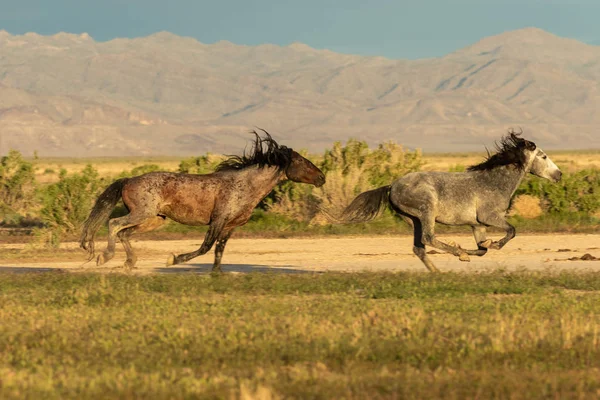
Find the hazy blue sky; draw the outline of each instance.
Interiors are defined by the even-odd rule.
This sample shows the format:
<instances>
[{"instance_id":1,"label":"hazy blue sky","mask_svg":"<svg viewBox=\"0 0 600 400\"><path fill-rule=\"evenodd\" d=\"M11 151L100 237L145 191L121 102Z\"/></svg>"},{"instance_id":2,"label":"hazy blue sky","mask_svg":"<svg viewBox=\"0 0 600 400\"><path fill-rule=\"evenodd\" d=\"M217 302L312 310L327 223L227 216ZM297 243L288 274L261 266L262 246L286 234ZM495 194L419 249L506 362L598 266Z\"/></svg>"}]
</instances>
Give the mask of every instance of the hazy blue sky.
<instances>
[{"instance_id":1,"label":"hazy blue sky","mask_svg":"<svg viewBox=\"0 0 600 400\"><path fill-rule=\"evenodd\" d=\"M600 0L414 0L410 1L356 0L258 0L159 0L0 0L0 28L16 35L31 31L49 35L61 31L76 33L87 32L96 40L103 41L118 37L139 37L163 30L181 35L194 37L205 44L227 39L238 44L254 45L264 43L285 45L295 41L302 42L316 48L327 48L335 51L368 55L381 55L392 58L415 58L439 56L475 42L482 37L528 26L538 27L558 35L596 43L600 40Z\"/></svg>"}]
</instances>

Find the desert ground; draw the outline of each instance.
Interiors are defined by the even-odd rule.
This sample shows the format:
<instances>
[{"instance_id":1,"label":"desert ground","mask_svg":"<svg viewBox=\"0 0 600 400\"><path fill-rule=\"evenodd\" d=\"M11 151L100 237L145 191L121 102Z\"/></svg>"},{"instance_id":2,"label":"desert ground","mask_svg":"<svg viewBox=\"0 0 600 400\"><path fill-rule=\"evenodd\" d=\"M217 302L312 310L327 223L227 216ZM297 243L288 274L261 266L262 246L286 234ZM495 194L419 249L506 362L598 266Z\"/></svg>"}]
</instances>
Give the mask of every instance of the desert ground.
<instances>
[{"instance_id":1,"label":"desert ground","mask_svg":"<svg viewBox=\"0 0 600 400\"><path fill-rule=\"evenodd\" d=\"M223 270L227 272L316 272L335 271L340 272L427 271L422 264L412 252L412 238L408 236L373 236L369 237L327 237L282 239L232 238L227 246L223 260ZM429 247L431 258L441 271L483 272L497 270L517 271L522 270L589 270L600 271L600 234L519 235L500 250L491 250L483 257L471 257L471 262L462 262L452 255L437 253ZM0 256L0 268L5 271L24 272L31 271L62 270L73 272L119 272L125 258L124 252L118 243L115 259L100 267L96 267L94 262L86 262L86 253L75 250L78 244L72 242L63 244L56 254L44 255L28 249L26 244L0 244L0 253L10 254L10 258ZM173 273L209 273L214 258L212 252L180 265L166 267L165 262L170 253L178 254L195 250L202 244L202 235L194 239L157 241L143 240L132 241L139 258L134 274ZM455 236L441 236L443 240L454 241L466 249L474 246L472 237L467 235ZM96 247L100 251L105 247L105 242L97 242ZM66 252L67 257L61 257L61 252Z\"/></svg>"}]
</instances>

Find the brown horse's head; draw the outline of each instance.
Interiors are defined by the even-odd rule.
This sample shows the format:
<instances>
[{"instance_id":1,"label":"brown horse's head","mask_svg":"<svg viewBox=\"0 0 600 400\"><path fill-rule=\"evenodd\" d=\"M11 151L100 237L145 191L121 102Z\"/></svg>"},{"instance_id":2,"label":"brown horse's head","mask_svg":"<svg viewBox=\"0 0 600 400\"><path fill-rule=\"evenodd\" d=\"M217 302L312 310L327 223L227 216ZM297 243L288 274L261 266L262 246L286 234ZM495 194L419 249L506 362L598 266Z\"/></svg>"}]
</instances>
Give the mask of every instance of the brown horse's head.
<instances>
[{"instance_id":1,"label":"brown horse's head","mask_svg":"<svg viewBox=\"0 0 600 400\"><path fill-rule=\"evenodd\" d=\"M310 161L297 152L292 150L291 153L291 159L289 165L285 171L287 178L295 182L312 184L318 187L323 186L326 180L323 172Z\"/></svg>"},{"instance_id":2,"label":"brown horse's head","mask_svg":"<svg viewBox=\"0 0 600 400\"><path fill-rule=\"evenodd\" d=\"M292 149L277 143L266 130L260 129L266 136L261 138L256 131L251 132L255 135L255 140L250 151L241 156L231 156L222 162L217 166L216 171L239 170L255 165L261 168L267 166L273 166L278 167L280 171L284 171L287 178L295 182L312 184L318 187L322 186L325 182L325 177L322 171L311 162Z\"/></svg>"}]
</instances>

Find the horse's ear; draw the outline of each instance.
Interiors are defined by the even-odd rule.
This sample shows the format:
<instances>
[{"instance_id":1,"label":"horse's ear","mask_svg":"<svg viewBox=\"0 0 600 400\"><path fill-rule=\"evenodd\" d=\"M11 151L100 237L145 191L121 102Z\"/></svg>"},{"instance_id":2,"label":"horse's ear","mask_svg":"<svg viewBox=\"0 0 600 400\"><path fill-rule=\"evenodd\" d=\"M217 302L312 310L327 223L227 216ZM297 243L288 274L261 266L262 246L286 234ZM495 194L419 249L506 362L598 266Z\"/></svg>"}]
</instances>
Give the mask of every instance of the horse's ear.
<instances>
[{"instance_id":1,"label":"horse's ear","mask_svg":"<svg viewBox=\"0 0 600 400\"><path fill-rule=\"evenodd\" d=\"M525 148L526 146L526 140L521 138L514 132L510 132L510 136L513 143L519 148Z\"/></svg>"},{"instance_id":2,"label":"horse's ear","mask_svg":"<svg viewBox=\"0 0 600 400\"><path fill-rule=\"evenodd\" d=\"M525 142L525 148L530 151L532 151L536 150L536 144L530 141L524 140Z\"/></svg>"},{"instance_id":3,"label":"horse's ear","mask_svg":"<svg viewBox=\"0 0 600 400\"><path fill-rule=\"evenodd\" d=\"M510 133L509 131L512 141L513 139L513 142L518 144L521 145L526 141L518 136L520 135L518 134L513 131L511 131Z\"/></svg>"},{"instance_id":4,"label":"horse's ear","mask_svg":"<svg viewBox=\"0 0 600 400\"><path fill-rule=\"evenodd\" d=\"M517 132L513 129L510 129L508 133L509 133L512 139L515 143L519 143L521 146L525 141L526 140L519 137L522 135L523 131L521 128L519 132Z\"/></svg>"}]
</instances>

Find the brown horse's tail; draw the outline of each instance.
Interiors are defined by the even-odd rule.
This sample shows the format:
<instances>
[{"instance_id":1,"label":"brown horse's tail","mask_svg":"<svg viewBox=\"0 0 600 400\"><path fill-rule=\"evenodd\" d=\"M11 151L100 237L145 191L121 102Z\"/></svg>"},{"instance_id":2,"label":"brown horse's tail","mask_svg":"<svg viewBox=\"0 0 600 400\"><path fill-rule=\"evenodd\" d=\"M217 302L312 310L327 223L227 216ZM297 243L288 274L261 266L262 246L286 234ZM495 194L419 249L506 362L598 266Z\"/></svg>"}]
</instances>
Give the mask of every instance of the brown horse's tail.
<instances>
[{"instance_id":1,"label":"brown horse's tail","mask_svg":"<svg viewBox=\"0 0 600 400\"><path fill-rule=\"evenodd\" d=\"M105 190L97 199L88 217L84 223L82 233L80 239L80 247L87 251L89 255L89 261L94 257L94 237L96 233L100 228L108 219L112 211L122 195L122 189L129 178L123 178L117 180L110 185Z\"/></svg>"},{"instance_id":2,"label":"brown horse's tail","mask_svg":"<svg viewBox=\"0 0 600 400\"><path fill-rule=\"evenodd\" d=\"M342 212L341 219L345 222L366 222L371 220L378 216L389 203L389 200L391 185L387 185L376 189L364 192L357 196Z\"/></svg>"}]
</instances>

